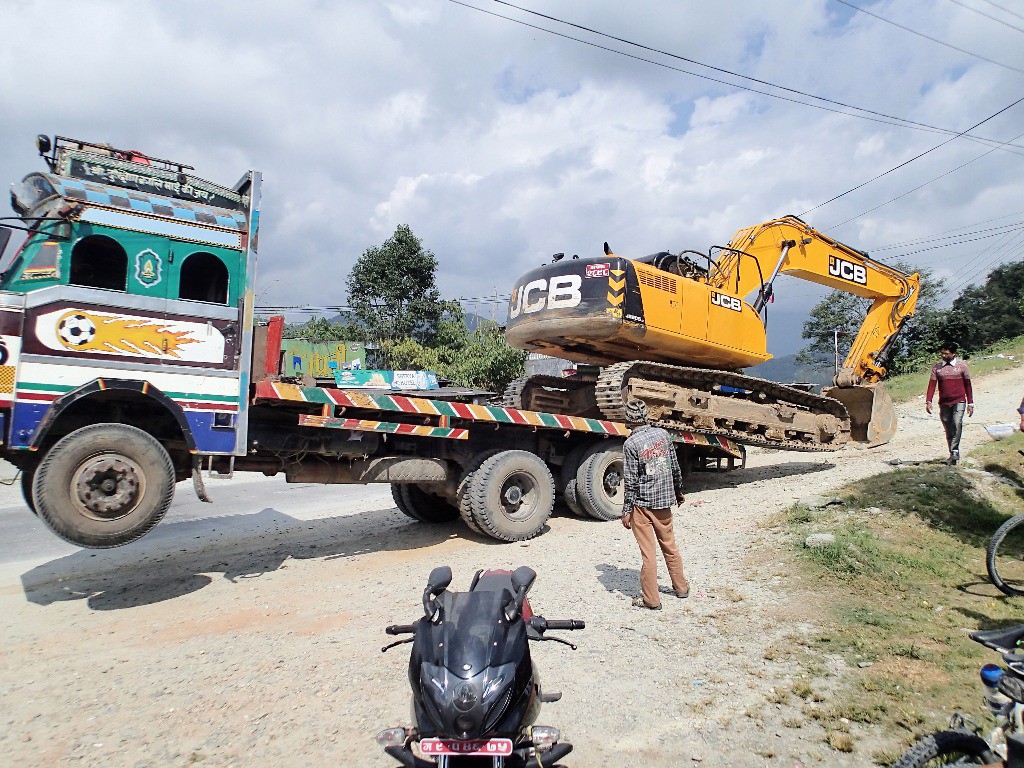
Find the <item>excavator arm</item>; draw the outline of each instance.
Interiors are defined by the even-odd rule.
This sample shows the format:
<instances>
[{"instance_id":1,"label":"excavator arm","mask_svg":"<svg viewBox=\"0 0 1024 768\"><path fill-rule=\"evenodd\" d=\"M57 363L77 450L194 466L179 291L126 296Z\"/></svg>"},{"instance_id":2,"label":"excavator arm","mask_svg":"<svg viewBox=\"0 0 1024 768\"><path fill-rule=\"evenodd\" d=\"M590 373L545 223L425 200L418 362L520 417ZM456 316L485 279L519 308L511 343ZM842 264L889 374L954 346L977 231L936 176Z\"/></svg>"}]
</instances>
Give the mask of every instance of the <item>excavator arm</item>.
<instances>
[{"instance_id":1,"label":"excavator arm","mask_svg":"<svg viewBox=\"0 0 1024 768\"><path fill-rule=\"evenodd\" d=\"M712 286L744 296L757 292L753 307L760 310L771 296L773 280L781 273L873 300L866 317L835 380L837 386L844 387L876 383L886 375L882 361L901 327L914 311L919 292L919 277L917 273L909 275L872 259L867 254L826 236L794 216L787 216L738 231L726 247L709 279Z\"/></svg>"},{"instance_id":2,"label":"excavator arm","mask_svg":"<svg viewBox=\"0 0 1024 768\"><path fill-rule=\"evenodd\" d=\"M834 387L825 388L822 393L843 403L850 415L852 439L871 445L887 443L896 432L896 412L889 393L881 381L886 372L883 361L903 324L913 314L919 293L920 282L918 273L908 275L872 259L865 253L825 236L795 216L788 216L738 231L723 251L709 277L709 284L742 296L757 292L753 305L759 312L771 297L773 282L779 274L786 274L869 299L872 303L842 366L835 376Z\"/></svg>"}]
</instances>

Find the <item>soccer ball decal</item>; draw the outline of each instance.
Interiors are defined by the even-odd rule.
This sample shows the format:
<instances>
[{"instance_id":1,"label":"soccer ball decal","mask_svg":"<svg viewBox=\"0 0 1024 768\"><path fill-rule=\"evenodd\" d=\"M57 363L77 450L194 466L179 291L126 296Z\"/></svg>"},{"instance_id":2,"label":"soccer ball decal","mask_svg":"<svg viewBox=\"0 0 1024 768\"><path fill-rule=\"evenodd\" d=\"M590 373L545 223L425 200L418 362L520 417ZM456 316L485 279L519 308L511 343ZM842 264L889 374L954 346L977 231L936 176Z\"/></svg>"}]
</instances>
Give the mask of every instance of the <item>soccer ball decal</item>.
<instances>
[{"instance_id":1,"label":"soccer ball decal","mask_svg":"<svg viewBox=\"0 0 1024 768\"><path fill-rule=\"evenodd\" d=\"M94 321L85 315L81 314L69 314L60 319L57 328L57 333L62 343L69 347L81 347L94 339L97 331Z\"/></svg>"}]
</instances>

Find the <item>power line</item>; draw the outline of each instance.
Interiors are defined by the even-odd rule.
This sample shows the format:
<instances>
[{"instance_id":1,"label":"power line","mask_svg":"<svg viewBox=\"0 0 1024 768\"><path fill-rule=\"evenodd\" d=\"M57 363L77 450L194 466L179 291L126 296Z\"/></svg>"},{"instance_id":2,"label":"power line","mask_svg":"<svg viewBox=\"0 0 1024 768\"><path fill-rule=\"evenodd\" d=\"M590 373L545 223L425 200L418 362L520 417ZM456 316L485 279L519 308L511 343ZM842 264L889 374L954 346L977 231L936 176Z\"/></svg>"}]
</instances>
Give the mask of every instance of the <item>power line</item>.
<instances>
[{"instance_id":1,"label":"power line","mask_svg":"<svg viewBox=\"0 0 1024 768\"><path fill-rule=\"evenodd\" d=\"M982 2L986 2L987 4L996 8L1004 12L1021 19L1024 20L1024 16L1021 15L1015 12L988 0L982 0Z\"/></svg>"},{"instance_id":2,"label":"power line","mask_svg":"<svg viewBox=\"0 0 1024 768\"><path fill-rule=\"evenodd\" d=\"M875 181L948 144L977 127L995 118L1023 101L1023 97L982 120L963 132L921 153L874 177L797 215L801 217L813 211L845 196Z\"/></svg>"},{"instance_id":3,"label":"power line","mask_svg":"<svg viewBox=\"0 0 1024 768\"><path fill-rule=\"evenodd\" d=\"M650 59L559 32L457 0L448 0L454 4L561 38L638 61L760 95L820 110L894 126L911 128L931 133L955 134L952 130L886 114L808 94L807 97L853 109L865 114L853 113L761 90ZM683 60L739 78L767 84L771 87L795 93L800 92L716 67L651 48L623 39L624 43ZM971 140L991 146L995 141L985 137L969 136ZM620 39L595 30L588 30L595 34L615 39ZM572 26L580 26L552 17L545 17ZM519 9L525 12L545 16L528 9ZM514 9L520 7L505 3ZM1015 144L1015 148L1024 148Z\"/></svg>"},{"instance_id":4,"label":"power line","mask_svg":"<svg viewBox=\"0 0 1024 768\"><path fill-rule=\"evenodd\" d=\"M936 181L949 175L994 152L998 148L992 148L984 153L950 170L899 195L869 209L840 223L826 229L826 231L838 228L874 211L911 194ZM1024 135L1020 134L1009 141L1011 142Z\"/></svg>"},{"instance_id":5,"label":"power line","mask_svg":"<svg viewBox=\"0 0 1024 768\"><path fill-rule=\"evenodd\" d=\"M1016 247L1024 238L1024 232L1019 232L1011 237L1007 232L1007 238L1001 243L994 243L980 252L962 266L957 277L951 280L951 292L955 290L961 291L981 274L984 269L990 271L992 267L1005 256L1004 252ZM967 268L976 263L990 251L994 253L987 259L981 262L977 269L971 275L966 273Z\"/></svg>"},{"instance_id":6,"label":"power line","mask_svg":"<svg viewBox=\"0 0 1024 768\"><path fill-rule=\"evenodd\" d=\"M933 250L940 248L944 248L987 239L1004 236L1016 231L1024 230L1024 225L1017 225L1007 230L965 239L958 240L948 243L943 243L901 253L897 258L901 258Z\"/></svg>"},{"instance_id":7,"label":"power line","mask_svg":"<svg viewBox=\"0 0 1024 768\"><path fill-rule=\"evenodd\" d=\"M974 223L959 226L930 235L923 236L907 241L870 248L868 250L873 253L879 251L911 246L942 239L942 236L971 227L977 226L1013 216L1024 214L1024 210L1011 213ZM961 234L965 236L991 231L1005 227L1015 227L1019 225L1024 225L1024 221L1015 223Z\"/></svg>"},{"instance_id":8,"label":"power line","mask_svg":"<svg viewBox=\"0 0 1024 768\"><path fill-rule=\"evenodd\" d=\"M978 59L991 63L1009 70L1024 74L1024 70L1005 64L971 52L922 33L906 26L890 20L864 9L844 0L834 0L834 1L879 20L897 27L918 36Z\"/></svg>"},{"instance_id":9,"label":"power line","mask_svg":"<svg viewBox=\"0 0 1024 768\"><path fill-rule=\"evenodd\" d=\"M973 8L958 0L947 0L950 2L967 10L992 20L998 23L1020 32L1024 33L1024 28L1018 27L980 10Z\"/></svg>"}]
</instances>

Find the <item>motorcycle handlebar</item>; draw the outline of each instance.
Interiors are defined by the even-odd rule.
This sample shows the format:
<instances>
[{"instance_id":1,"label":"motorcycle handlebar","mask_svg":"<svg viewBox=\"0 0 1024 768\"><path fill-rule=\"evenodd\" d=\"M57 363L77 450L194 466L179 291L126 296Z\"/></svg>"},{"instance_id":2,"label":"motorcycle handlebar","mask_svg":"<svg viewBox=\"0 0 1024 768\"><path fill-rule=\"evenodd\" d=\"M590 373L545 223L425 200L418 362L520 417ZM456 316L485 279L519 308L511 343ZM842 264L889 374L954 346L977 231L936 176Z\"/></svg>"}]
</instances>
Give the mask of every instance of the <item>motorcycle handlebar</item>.
<instances>
[{"instance_id":1,"label":"motorcycle handlebar","mask_svg":"<svg viewBox=\"0 0 1024 768\"><path fill-rule=\"evenodd\" d=\"M546 621L546 630L580 630L585 629L585 622L582 620L568 619L570 620L549 620Z\"/></svg>"},{"instance_id":2,"label":"motorcycle handlebar","mask_svg":"<svg viewBox=\"0 0 1024 768\"><path fill-rule=\"evenodd\" d=\"M390 635L409 634L415 631L414 625L390 625L385 628L385 632Z\"/></svg>"}]
</instances>

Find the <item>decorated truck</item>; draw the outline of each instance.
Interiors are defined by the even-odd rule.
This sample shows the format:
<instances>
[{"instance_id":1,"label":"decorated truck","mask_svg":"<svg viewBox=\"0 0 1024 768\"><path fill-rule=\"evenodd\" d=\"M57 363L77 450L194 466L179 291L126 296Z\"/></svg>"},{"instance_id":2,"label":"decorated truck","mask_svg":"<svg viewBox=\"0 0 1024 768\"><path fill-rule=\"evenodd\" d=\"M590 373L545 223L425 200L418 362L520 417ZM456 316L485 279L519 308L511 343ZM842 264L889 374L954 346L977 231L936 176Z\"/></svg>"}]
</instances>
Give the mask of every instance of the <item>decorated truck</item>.
<instances>
[{"instance_id":1,"label":"decorated truck","mask_svg":"<svg viewBox=\"0 0 1024 768\"><path fill-rule=\"evenodd\" d=\"M283 318L254 323L254 289L260 225L260 173L251 170L230 187L203 180L187 165L74 138L39 136L36 144L47 167L12 186L13 215L0 221L0 325L0 455L19 469L26 504L56 535L79 546L101 548L126 544L144 535L165 516L177 483L191 478L200 499L207 500L203 472L284 474L289 483L390 483L396 507L414 520L432 524L462 519L472 530L507 542L530 538L543 530L558 495L571 485L570 507L580 515L612 520L621 505L621 443L628 431L622 423L483 404L442 391L390 392L303 386L283 375ZM674 436L687 465L742 461L742 448L726 439L678 432Z\"/></svg>"}]
</instances>

